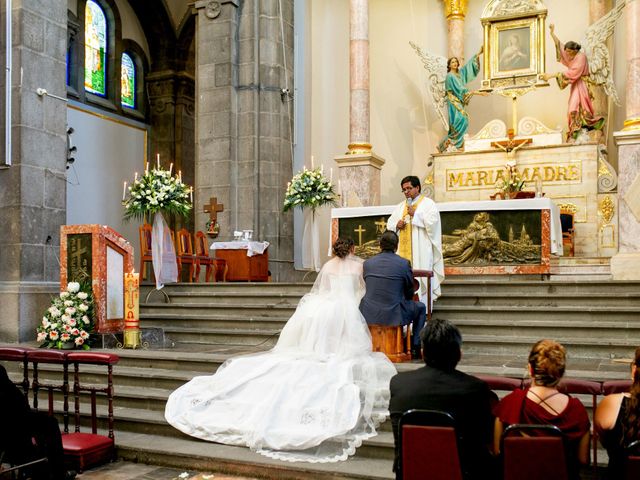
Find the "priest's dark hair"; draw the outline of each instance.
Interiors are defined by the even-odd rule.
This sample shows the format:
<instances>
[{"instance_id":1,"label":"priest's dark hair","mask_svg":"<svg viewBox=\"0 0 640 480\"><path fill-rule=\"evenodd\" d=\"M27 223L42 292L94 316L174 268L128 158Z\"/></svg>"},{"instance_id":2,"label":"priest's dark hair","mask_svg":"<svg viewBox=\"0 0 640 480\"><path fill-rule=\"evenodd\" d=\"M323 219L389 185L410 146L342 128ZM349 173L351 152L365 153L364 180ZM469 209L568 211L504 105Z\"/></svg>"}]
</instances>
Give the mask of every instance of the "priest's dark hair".
<instances>
[{"instance_id":1,"label":"priest's dark hair","mask_svg":"<svg viewBox=\"0 0 640 480\"><path fill-rule=\"evenodd\" d=\"M386 251L395 252L398 247L398 236L394 231L386 230L381 236L379 242L380 249L384 252Z\"/></svg>"},{"instance_id":2,"label":"priest's dark hair","mask_svg":"<svg viewBox=\"0 0 640 480\"><path fill-rule=\"evenodd\" d=\"M422 342L423 354L426 365L445 371L450 371L454 370L461 358L462 337L458 328L447 320L435 318L428 322L420 334Z\"/></svg>"},{"instance_id":3,"label":"priest's dark hair","mask_svg":"<svg viewBox=\"0 0 640 480\"><path fill-rule=\"evenodd\" d=\"M411 175L403 178L400 183L401 186L409 182L414 187L418 187L421 192L421 183L418 177L416 176Z\"/></svg>"},{"instance_id":4,"label":"priest's dark hair","mask_svg":"<svg viewBox=\"0 0 640 480\"><path fill-rule=\"evenodd\" d=\"M347 237L340 237L333 243L332 248L334 255L340 258L345 258L350 253L353 246L354 246L354 242L351 238Z\"/></svg>"}]
</instances>

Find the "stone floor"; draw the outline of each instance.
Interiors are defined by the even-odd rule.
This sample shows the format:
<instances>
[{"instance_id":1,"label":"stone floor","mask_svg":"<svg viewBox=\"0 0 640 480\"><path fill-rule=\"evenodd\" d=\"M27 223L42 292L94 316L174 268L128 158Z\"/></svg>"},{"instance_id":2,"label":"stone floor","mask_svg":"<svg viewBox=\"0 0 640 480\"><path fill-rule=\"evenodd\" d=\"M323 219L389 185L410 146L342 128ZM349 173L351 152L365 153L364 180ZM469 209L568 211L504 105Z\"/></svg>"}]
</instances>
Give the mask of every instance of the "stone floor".
<instances>
[{"instance_id":1,"label":"stone floor","mask_svg":"<svg viewBox=\"0 0 640 480\"><path fill-rule=\"evenodd\" d=\"M112 462L86 471L76 477L79 480L210 480L257 480L253 478L232 476L220 474L213 474L205 472L200 472L180 470L169 468L122 461Z\"/></svg>"}]
</instances>

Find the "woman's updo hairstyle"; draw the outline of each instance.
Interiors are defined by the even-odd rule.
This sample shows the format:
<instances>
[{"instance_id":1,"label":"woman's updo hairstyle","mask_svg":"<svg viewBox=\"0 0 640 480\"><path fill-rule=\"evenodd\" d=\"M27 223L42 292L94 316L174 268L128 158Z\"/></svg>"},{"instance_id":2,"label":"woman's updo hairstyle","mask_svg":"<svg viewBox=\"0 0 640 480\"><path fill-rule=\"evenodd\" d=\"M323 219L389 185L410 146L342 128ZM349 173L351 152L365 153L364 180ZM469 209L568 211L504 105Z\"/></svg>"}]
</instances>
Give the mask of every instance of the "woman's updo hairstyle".
<instances>
[{"instance_id":1,"label":"woman's updo hairstyle","mask_svg":"<svg viewBox=\"0 0 640 480\"><path fill-rule=\"evenodd\" d=\"M533 346L528 359L532 374L534 384L540 386L555 387L560 381L565 372L566 362L566 349L560 344L552 340L545 339L539 341Z\"/></svg>"},{"instance_id":2,"label":"woman's updo hairstyle","mask_svg":"<svg viewBox=\"0 0 640 480\"><path fill-rule=\"evenodd\" d=\"M354 241L350 238L338 238L333 244L332 248L334 255L340 258L344 258L351 253L351 250L354 245Z\"/></svg>"},{"instance_id":3,"label":"woman's updo hairstyle","mask_svg":"<svg viewBox=\"0 0 640 480\"><path fill-rule=\"evenodd\" d=\"M580 51L581 49L581 45L578 43L574 41L568 41L568 42L564 44L564 48L576 51Z\"/></svg>"}]
</instances>

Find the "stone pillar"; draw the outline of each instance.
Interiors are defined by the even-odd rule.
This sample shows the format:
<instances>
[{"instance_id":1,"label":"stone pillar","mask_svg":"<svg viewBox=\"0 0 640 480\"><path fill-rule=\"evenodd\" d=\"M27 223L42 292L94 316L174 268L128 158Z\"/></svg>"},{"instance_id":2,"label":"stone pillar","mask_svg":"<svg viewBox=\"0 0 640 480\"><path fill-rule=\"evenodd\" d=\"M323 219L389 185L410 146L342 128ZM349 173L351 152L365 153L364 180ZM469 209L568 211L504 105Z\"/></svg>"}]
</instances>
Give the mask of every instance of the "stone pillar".
<instances>
[{"instance_id":1,"label":"stone pillar","mask_svg":"<svg viewBox=\"0 0 640 480\"><path fill-rule=\"evenodd\" d=\"M380 204L380 170L385 161L373 153L370 141L370 112L369 73L368 0L351 0L350 5L350 143L346 155L334 157L339 167L339 193L342 197L341 206L367 206Z\"/></svg>"},{"instance_id":2,"label":"stone pillar","mask_svg":"<svg viewBox=\"0 0 640 480\"><path fill-rule=\"evenodd\" d=\"M448 57L457 57L463 64L464 56L464 22L467 11L467 0L444 0L448 32Z\"/></svg>"},{"instance_id":3,"label":"stone pillar","mask_svg":"<svg viewBox=\"0 0 640 480\"><path fill-rule=\"evenodd\" d=\"M624 13L627 23L627 62L628 66L626 86L626 119L624 123L624 131L640 130L640 0L631 0L627 2Z\"/></svg>"},{"instance_id":4,"label":"stone pillar","mask_svg":"<svg viewBox=\"0 0 640 480\"><path fill-rule=\"evenodd\" d=\"M627 3L625 11L627 22L627 58L628 70L626 88L626 118L622 132L614 132L614 138L618 147L618 174L619 216L619 253L611 259L611 269L612 277L617 280L640 280L640 274L640 30L640 0L632 0Z\"/></svg>"},{"instance_id":5,"label":"stone pillar","mask_svg":"<svg viewBox=\"0 0 640 480\"><path fill-rule=\"evenodd\" d=\"M269 241L269 267L274 281L293 280L293 217L282 212L285 187L292 174L292 116L291 99L285 88L293 92L293 0L266 0L246 2L201 0L196 2L196 167L195 223L203 227L209 216L202 211L210 197L217 197L218 202L224 204L224 211L217 216L221 229L219 240L231 240L234 230L253 229L254 239ZM281 37L280 6L283 10L284 45Z\"/></svg>"},{"instance_id":6,"label":"stone pillar","mask_svg":"<svg viewBox=\"0 0 640 480\"><path fill-rule=\"evenodd\" d=\"M348 147L350 153L367 153L371 151L370 137L369 56L368 19L368 0L351 0L350 5L350 143Z\"/></svg>"},{"instance_id":7,"label":"stone pillar","mask_svg":"<svg viewBox=\"0 0 640 480\"><path fill-rule=\"evenodd\" d=\"M60 226L66 222L66 167L67 151L66 128L67 106L65 102L50 96L37 96L36 89L42 88L55 95L66 97L67 0L49 0L44 10L41 0L24 0L13 3L12 19L13 39L13 57L11 95L12 101L12 119L4 119L4 74L0 86L0 131L4 132L4 121L12 121L12 166L0 170L0 299L0 342L31 341L35 339L35 328L45 309L49 306L51 295L59 290L59 264ZM5 2L1 2L0 7L2 19L6 18ZM4 40L0 55L0 62L5 65ZM0 140L4 154L4 133Z\"/></svg>"},{"instance_id":8,"label":"stone pillar","mask_svg":"<svg viewBox=\"0 0 640 480\"><path fill-rule=\"evenodd\" d=\"M593 24L609 12L611 8L611 0L590 0L589 5L589 23ZM602 86L595 87L594 86L591 91L593 95L593 104L596 115L601 115L606 117L608 113L608 98Z\"/></svg>"}]
</instances>

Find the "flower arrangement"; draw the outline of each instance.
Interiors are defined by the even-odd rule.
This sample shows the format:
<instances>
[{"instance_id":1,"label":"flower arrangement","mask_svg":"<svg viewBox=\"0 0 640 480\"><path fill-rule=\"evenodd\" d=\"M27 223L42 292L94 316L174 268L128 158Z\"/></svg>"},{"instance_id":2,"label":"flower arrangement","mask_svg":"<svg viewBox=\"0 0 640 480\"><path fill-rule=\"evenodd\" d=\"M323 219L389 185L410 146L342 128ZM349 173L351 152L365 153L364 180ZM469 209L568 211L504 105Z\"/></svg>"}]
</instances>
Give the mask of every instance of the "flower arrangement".
<instances>
[{"instance_id":1,"label":"flower arrangement","mask_svg":"<svg viewBox=\"0 0 640 480\"><path fill-rule=\"evenodd\" d=\"M320 167L309 171L305 167L302 172L297 173L287 185L285 196L283 209L285 212L296 207L309 207L314 209L327 204L336 205L336 196L332 182L325 177Z\"/></svg>"},{"instance_id":2,"label":"flower arrangement","mask_svg":"<svg viewBox=\"0 0 640 480\"><path fill-rule=\"evenodd\" d=\"M161 169L158 161L158 166L151 169L147 168L139 179L136 172L133 184L128 188L129 196L126 196L127 189L125 181L123 189L123 197L122 204L125 209L125 219L135 218L144 219L145 215L149 215L159 212L175 215L186 216L192 207L192 189L183 183L181 175L172 176L172 164L169 170Z\"/></svg>"},{"instance_id":3,"label":"flower arrangement","mask_svg":"<svg viewBox=\"0 0 640 480\"><path fill-rule=\"evenodd\" d=\"M506 165L506 178L498 180L495 185L496 189L506 195L513 193L522 191L525 186L525 182L520 175L516 168L515 162L508 162Z\"/></svg>"},{"instance_id":4,"label":"flower arrangement","mask_svg":"<svg viewBox=\"0 0 640 480\"><path fill-rule=\"evenodd\" d=\"M69 282L65 291L61 292L58 297L53 298L50 306L46 311L42 319L41 325L37 328L37 342L43 342L41 346L52 348L63 348L63 344L70 342L75 347L81 347L88 350L90 346L86 343L93 328L92 318L93 314L93 303L91 291L83 291L78 282Z\"/></svg>"}]
</instances>

